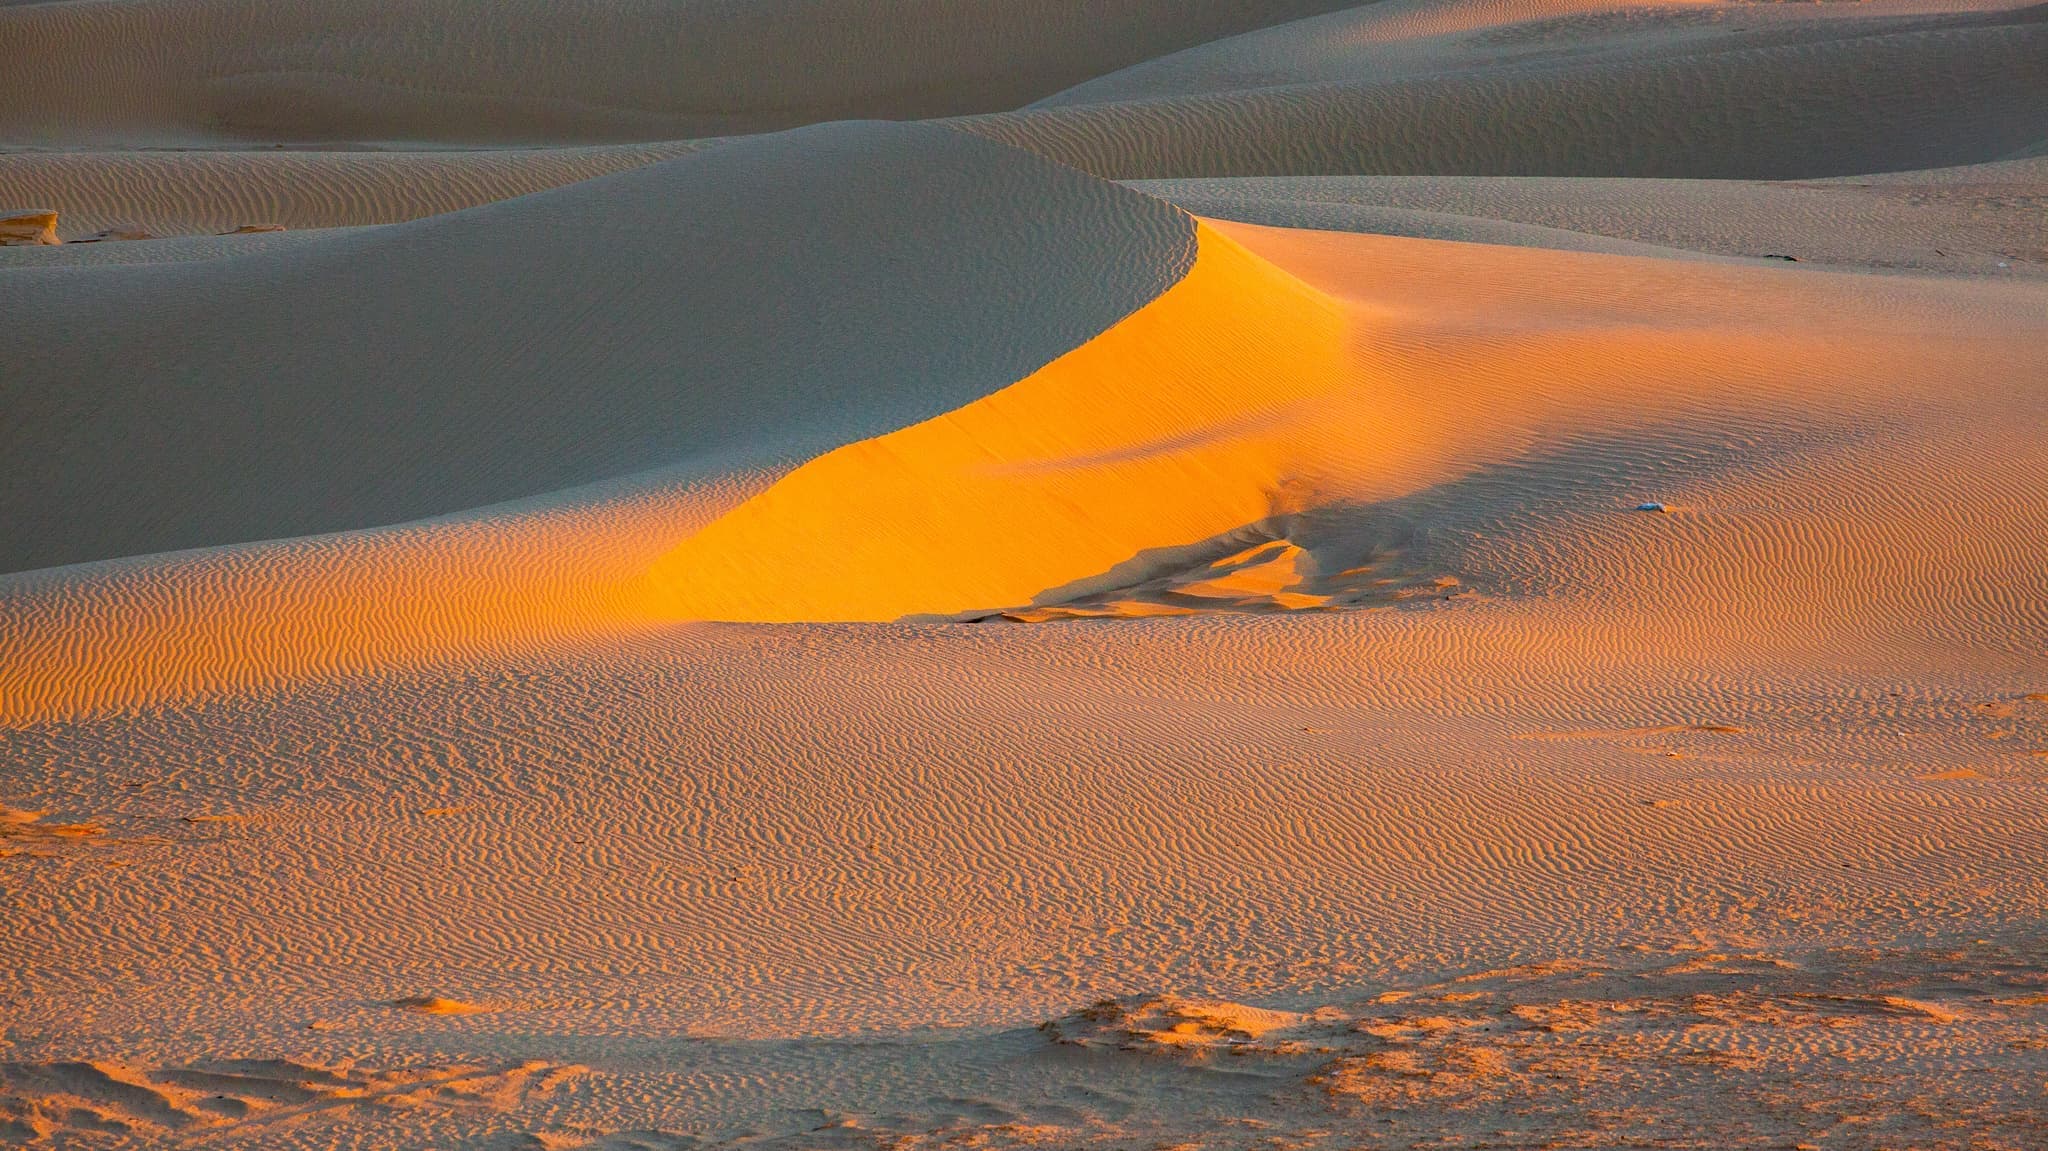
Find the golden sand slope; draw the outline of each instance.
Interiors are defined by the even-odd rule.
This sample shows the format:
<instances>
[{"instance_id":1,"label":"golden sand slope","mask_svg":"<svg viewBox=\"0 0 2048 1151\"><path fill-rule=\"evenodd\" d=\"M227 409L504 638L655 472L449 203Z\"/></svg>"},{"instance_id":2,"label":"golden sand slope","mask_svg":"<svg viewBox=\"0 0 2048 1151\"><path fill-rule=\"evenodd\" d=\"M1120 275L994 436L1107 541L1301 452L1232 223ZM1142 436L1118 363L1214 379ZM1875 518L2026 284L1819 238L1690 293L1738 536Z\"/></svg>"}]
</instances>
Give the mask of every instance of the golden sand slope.
<instances>
[{"instance_id":1,"label":"golden sand slope","mask_svg":"<svg viewBox=\"0 0 2048 1151\"><path fill-rule=\"evenodd\" d=\"M1010 108L1139 60L1267 23L1341 6L1344 0L1198 0L1165 8L1146 0L1076 5L1044 2L989 4L956 0L836 4L642 0L348 0L130 0L0 6L0 144L109 147L251 140L515 142L663 139L769 131L815 122L863 117L909 118Z\"/></svg>"},{"instance_id":2,"label":"golden sand slope","mask_svg":"<svg viewBox=\"0 0 2048 1151\"><path fill-rule=\"evenodd\" d=\"M1685 434L1843 436L1893 405L1925 402L1930 375L1984 403L2038 405L2039 397L1997 398L2031 370L2027 345L2043 333L2032 294L1986 287L1944 290L1677 262L1582 256L1230 227L1339 293L1319 294L1218 234L1205 227L1195 271L1150 306L1016 386L914 427L842 448L809 463L688 540L659 567L685 617L759 621L876 620L1058 605L1295 532L1319 572L1363 569L1374 550L1343 531L1341 508L1366 509L1589 439ZM1986 520L1980 530L2023 531L2024 505L1979 501ZM1903 298L1915 301L1914 320L1879 320ZM2010 480L2021 482L2040 461L2029 451Z\"/></svg>"},{"instance_id":3,"label":"golden sand slope","mask_svg":"<svg viewBox=\"0 0 2048 1151\"><path fill-rule=\"evenodd\" d=\"M1984 162L2018 153L2048 139L2048 74L2039 66L2048 38L2042 7L1874 21L1837 8L1803 8L1804 20L1763 20L1755 33L1743 29L1749 6L1667 7L1662 17L1642 20L1639 51L1572 53L1584 40L1569 23L1480 29L1470 35L1497 38L1472 60L1453 60L1438 71L1388 79L1375 61L1399 45L1354 45L1334 34L1321 63L1251 79L1252 87L1060 105L965 120L968 128L1113 178L1372 173L1627 176L1776 179ZM1690 35L1671 21L1702 12L1719 34ZM1526 45L1501 45L1497 39L1525 32Z\"/></svg>"},{"instance_id":4,"label":"golden sand slope","mask_svg":"<svg viewBox=\"0 0 2048 1151\"><path fill-rule=\"evenodd\" d=\"M1349 376L1346 317L1338 306L1205 228L1193 271L1166 294L1092 341L1006 390L916 426L830 452L691 538L657 568L656 578L674 584L677 612L684 617L781 621L887 619L916 614L949 614L1025 604L1042 590L1106 571L1149 549L1190 544L1283 512L1303 459L1389 446L1405 429L1393 426L1316 429L1301 417L1322 413Z\"/></svg>"},{"instance_id":5,"label":"golden sand slope","mask_svg":"<svg viewBox=\"0 0 2048 1151\"><path fill-rule=\"evenodd\" d=\"M656 619L644 575L667 548L761 488L776 472L733 471L668 477L620 492L590 492L563 501L393 528L143 557L0 576L0 723L23 723L265 689L296 681L434 665L510 650L547 649Z\"/></svg>"}]
</instances>

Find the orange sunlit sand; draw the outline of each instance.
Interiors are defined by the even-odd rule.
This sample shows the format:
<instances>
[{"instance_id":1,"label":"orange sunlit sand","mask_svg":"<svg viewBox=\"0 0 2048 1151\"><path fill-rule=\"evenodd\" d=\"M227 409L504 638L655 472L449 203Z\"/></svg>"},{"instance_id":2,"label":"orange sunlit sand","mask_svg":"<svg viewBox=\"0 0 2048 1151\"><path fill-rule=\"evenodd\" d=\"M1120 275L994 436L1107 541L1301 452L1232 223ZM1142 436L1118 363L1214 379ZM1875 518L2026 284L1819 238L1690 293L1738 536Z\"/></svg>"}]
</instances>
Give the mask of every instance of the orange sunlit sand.
<instances>
[{"instance_id":1,"label":"orange sunlit sand","mask_svg":"<svg viewBox=\"0 0 2048 1151\"><path fill-rule=\"evenodd\" d=\"M1999 0L1875 0L1855 5L1436 0L786 4L51 0L1 11L0 133L0 779L0 1144L58 1148L1349 1148L1615 1146L2017 1149L2048 1139L2048 274L2048 21Z\"/></svg>"}]
</instances>

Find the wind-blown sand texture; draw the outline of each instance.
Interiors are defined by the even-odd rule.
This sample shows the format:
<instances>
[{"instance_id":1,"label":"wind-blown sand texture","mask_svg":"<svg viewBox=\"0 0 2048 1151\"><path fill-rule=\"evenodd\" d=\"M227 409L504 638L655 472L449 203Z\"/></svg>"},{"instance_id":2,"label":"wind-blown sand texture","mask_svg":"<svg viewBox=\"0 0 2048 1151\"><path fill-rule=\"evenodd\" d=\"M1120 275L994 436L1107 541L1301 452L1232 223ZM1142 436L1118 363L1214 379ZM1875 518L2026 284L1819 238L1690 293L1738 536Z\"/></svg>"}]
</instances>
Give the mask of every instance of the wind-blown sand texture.
<instances>
[{"instance_id":1,"label":"wind-blown sand texture","mask_svg":"<svg viewBox=\"0 0 2048 1151\"><path fill-rule=\"evenodd\" d=\"M29 242L0 249L0 1024L0 1142L41 1147L1585 1147L2036 1148L2048 1129L2048 41L2040 10L1991 4L1209 3L368 5L62 0L1 8L0 155L0 214Z\"/></svg>"}]
</instances>

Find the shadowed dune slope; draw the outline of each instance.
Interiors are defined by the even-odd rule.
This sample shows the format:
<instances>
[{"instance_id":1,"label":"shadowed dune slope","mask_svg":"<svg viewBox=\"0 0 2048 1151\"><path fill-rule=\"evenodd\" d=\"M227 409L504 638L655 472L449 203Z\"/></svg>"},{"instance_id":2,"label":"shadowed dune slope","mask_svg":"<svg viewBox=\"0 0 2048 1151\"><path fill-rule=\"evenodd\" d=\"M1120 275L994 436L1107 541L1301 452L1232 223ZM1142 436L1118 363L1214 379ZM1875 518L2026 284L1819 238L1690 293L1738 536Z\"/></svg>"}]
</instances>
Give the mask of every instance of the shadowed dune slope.
<instances>
[{"instance_id":1,"label":"shadowed dune slope","mask_svg":"<svg viewBox=\"0 0 2048 1151\"><path fill-rule=\"evenodd\" d=\"M966 119L968 128L1111 178L1352 174L1558 175L1782 179L1976 163L2015 156L2048 136L2048 6L1920 21L1898 31L1852 23L1853 34L1754 45L1739 39L1707 41L1691 53L1554 61L1382 80L1368 67L1345 79L1022 111Z\"/></svg>"},{"instance_id":2,"label":"shadowed dune slope","mask_svg":"<svg viewBox=\"0 0 2048 1151\"><path fill-rule=\"evenodd\" d=\"M508 199L688 154L708 145L708 140L672 143L530 150L423 152L134 151L0 153L0 204L42 204L59 211L60 234L72 241L111 227L137 227L156 236L223 232L248 224L274 224L296 229L393 223Z\"/></svg>"},{"instance_id":3,"label":"shadowed dune slope","mask_svg":"<svg viewBox=\"0 0 2048 1151\"><path fill-rule=\"evenodd\" d=\"M523 497L718 454L752 461L794 459L936 415L1014 382L1121 319L1181 278L1193 256L1192 221L1170 205L974 137L933 126L842 124L765 137L544 193L406 224L340 233L323 242L183 265L11 269L0 276L0 300L17 332L0 402L11 415L0 434L1 570L394 523Z\"/></svg>"},{"instance_id":4,"label":"shadowed dune slope","mask_svg":"<svg viewBox=\"0 0 2048 1151\"><path fill-rule=\"evenodd\" d=\"M951 115L1015 107L1103 73L1217 37L1341 6L1346 0L1121 0L1083 5L1046 1L994 4L965 0L815 4L789 0L370 0L363 2L224 0L126 0L0 7L0 142L73 147L245 140L506 142L640 140L762 132L833 119Z\"/></svg>"}]
</instances>

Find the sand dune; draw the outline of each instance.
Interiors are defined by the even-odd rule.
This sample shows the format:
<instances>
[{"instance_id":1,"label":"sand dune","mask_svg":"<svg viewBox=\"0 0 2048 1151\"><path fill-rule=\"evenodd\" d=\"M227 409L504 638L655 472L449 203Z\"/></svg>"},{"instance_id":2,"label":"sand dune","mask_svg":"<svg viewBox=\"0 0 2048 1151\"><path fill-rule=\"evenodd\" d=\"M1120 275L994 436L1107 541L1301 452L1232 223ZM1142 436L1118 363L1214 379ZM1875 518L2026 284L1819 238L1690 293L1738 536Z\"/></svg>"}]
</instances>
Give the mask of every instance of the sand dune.
<instances>
[{"instance_id":1,"label":"sand dune","mask_svg":"<svg viewBox=\"0 0 2048 1151\"><path fill-rule=\"evenodd\" d=\"M1285 511L1288 444L1305 429L1289 416L1340 385L1347 365L1342 311L1214 233L1203 232L1195 265L1185 279L1109 331L1012 387L927 422L829 452L688 540L655 573L674 585L679 616L731 620L886 620L1020 607L1043 590L1091 577L1149 550L1190 545Z\"/></svg>"},{"instance_id":2,"label":"sand dune","mask_svg":"<svg viewBox=\"0 0 2048 1151\"><path fill-rule=\"evenodd\" d=\"M1211 228L1186 279L1041 371L945 414L827 452L746 471L738 441L676 476L403 530L32 573L8 581L9 713L17 723L525 648L554 648L671 619L854 620L1009 612L1020 618L1322 608L1565 591L1663 572L1678 582L1621 598L1617 606L1682 603L1800 650L2025 654L2048 630L2035 587L2043 458L2026 430L2041 420L2040 397L2015 389L2043 332L2032 287L1917 282L1229 226L1300 279ZM1499 537L1547 557L1536 565L1427 526L1447 509L1483 523L1504 498L1542 518ZM1999 446L1941 472L1973 493L1958 507L1919 477L1961 443ZM1460 422L1446 395L1484 406L1488 421ZM1546 503L1554 489L1604 492L1579 506ZM1653 496L1677 510L1645 519L1627 508ZM1735 470L1771 460L1767 491ZM1763 522L1707 508L1770 506ZM1959 404L1940 420L1926 406L1937 393ZM1653 610L1641 627L1690 628ZM1142 213L1124 222L1142 237L1155 219Z\"/></svg>"},{"instance_id":3,"label":"sand dune","mask_svg":"<svg viewBox=\"0 0 2048 1151\"><path fill-rule=\"evenodd\" d=\"M16 269L0 285L21 334L19 367L5 377L4 516L11 525L0 563L7 570L398 522L538 494L721 453L735 467L796 458L945 411L1013 382L1118 320L1180 277L1188 261L1191 224L1169 205L938 127L850 125L771 136L501 204L226 261L140 267ZM1026 217L1008 210L1018 196L1041 205Z\"/></svg>"},{"instance_id":4,"label":"sand dune","mask_svg":"<svg viewBox=\"0 0 2048 1151\"><path fill-rule=\"evenodd\" d=\"M1637 62L1877 35L1912 29L1982 23L1990 14L2028 6L2024 0L1981 0L1960 4L1936 0L1886 0L1825 8L1767 3L1723 3L1682 0L1386 0L1213 41L1088 81L1036 103L1041 109L1336 82L1387 81L1469 72L1551 68L1565 64Z\"/></svg>"},{"instance_id":5,"label":"sand dune","mask_svg":"<svg viewBox=\"0 0 2048 1151\"><path fill-rule=\"evenodd\" d=\"M1639 57L1515 64L1382 81L1366 59L1342 62L1348 78L1104 103L1081 103L967 119L963 126L1104 176L1121 179L1248 175L1465 174L1780 179L1987 162L2018 154L2048 137L2047 26L2039 7L1903 21L1901 28L1821 21L1790 42L1750 45L1738 37L1708 38L1690 49Z\"/></svg>"},{"instance_id":6,"label":"sand dune","mask_svg":"<svg viewBox=\"0 0 2048 1151\"><path fill-rule=\"evenodd\" d=\"M47 246L60 243L56 228L56 211L49 209L16 209L0 213L0 246Z\"/></svg>"},{"instance_id":7,"label":"sand dune","mask_svg":"<svg viewBox=\"0 0 2048 1151\"><path fill-rule=\"evenodd\" d=\"M1434 0L1051 4L401 0L0 0L0 209L29 243L0 256L0 1111L0 1142L55 1149L536 1147L644 1151L1143 1147L1227 1151L1573 1146L2031 1148L2048 1140L2048 504L2047 9L1971 0L1824 5ZM847 115L948 117L740 133Z\"/></svg>"},{"instance_id":8,"label":"sand dune","mask_svg":"<svg viewBox=\"0 0 2048 1151\"><path fill-rule=\"evenodd\" d=\"M505 4L479 0L378 0L370 3L134 0L121 3L56 3L0 6L0 56L15 63L0 78L0 143L40 146L177 145L222 141L539 142L669 139L779 130L821 120L924 117L1008 109L1142 59L1272 22L1342 6L1343 0L1199 0L1163 9L1141 0L1088 5L921 0L895 4L742 3L731 0L620 0Z\"/></svg>"},{"instance_id":9,"label":"sand dune","mask_svg":"<svg viewBox=\"0 0 2048 1151\"><path fill-rule=\"evenodd\" d=\"M2009 383L2031 372L2032 343L2044 337L2032 293L1987 285L1949 290L1757 270L1305 233L1240 230L1308 269L1346 301L1318 293L1206 229L1194 271L1157 301L1025 381L937 419L821 456L692 537L662 565L684 616L763 621L876 620L1044 607L1152 579L1204 548L1214 557L1242 551L1248 531L1307 547L1327 572L1367 568L1375 558L1372 542L1308 514L1345 506L1370 519L1378 506L1521 463L1530 450L1562 451L1571 443L1635 442L1614 464L1647 469L1659 455L1730 435L1783 445L1790 459L1851 453L1804 483L1834 483L1840 466L1873 495L1914 502L1912 475L1852 449L1879 410L1908 403L1926 378L1982 416L1981 435L2041 419L2039 399L2013 395ZM2043 458L2020 448L2009 471L1976 484L1976 526L1952 523L1931 538L1978 541L2016 579L2034 562L2013 547L2036 532L2025 492L2042 476ZM1830 531L1887 533L1846 550L1936 558L1888 537L1893 516L1833 507ZM1892 602L1893 626L1911 631L1940 611L1915 598ZM1632 319L1617 329L1605 317L1625 299ZM1873 599L1861 602L1864 627L1879 627ZM1460 405L1478 404L1487 420L1459 420Z\"/></svg>"}]
</instances>

